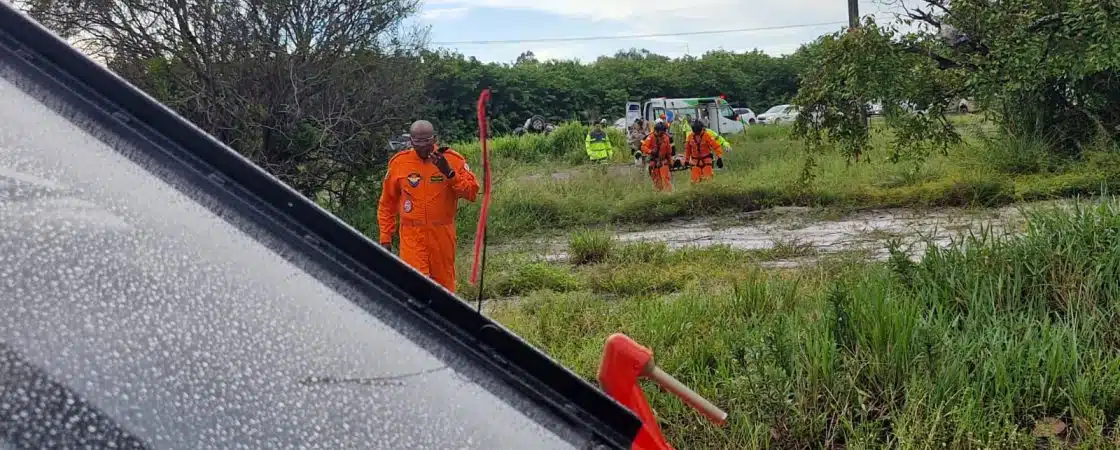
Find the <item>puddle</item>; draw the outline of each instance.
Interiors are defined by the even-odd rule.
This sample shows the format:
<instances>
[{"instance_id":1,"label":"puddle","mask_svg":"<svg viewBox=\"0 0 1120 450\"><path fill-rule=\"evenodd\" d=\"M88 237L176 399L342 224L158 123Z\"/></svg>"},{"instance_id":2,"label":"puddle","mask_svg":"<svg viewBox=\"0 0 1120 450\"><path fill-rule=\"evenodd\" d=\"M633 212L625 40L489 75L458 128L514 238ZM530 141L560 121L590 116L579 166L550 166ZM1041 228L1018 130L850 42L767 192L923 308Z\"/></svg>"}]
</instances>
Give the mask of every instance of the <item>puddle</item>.
<instances>
[{"instance_id":1,"label":"puddle","mask_svg":"<svg viewBox=\"0 0 1120 450\"><path fill-rule=\"evenodd\" d=\"M1022 224L1020 208L1039 204L1005 206L997 209L971 210L949 208L929 210L891 209L862 211L834 220L823 220L813 217L813 210L806 208L780 208L743 215L734 220L680 220L655 229L621 233L616 236L622 242L665 242L670 248L701 247L719 245L748 250L764 250L782 246L793 249L797 256L763 263L765 267L792 268L815 262L823 255L846 251L864 251L872 260L884 260L889 256L888 243L897 239L915 260L925 253L927 242L943 247L973 231L978 233L985 228L997 235L1018 232ZM567 258L563 243L557 242L548 247L558 251L548 252L545 260L560 261Z\"/></svg>"}]
</instances>

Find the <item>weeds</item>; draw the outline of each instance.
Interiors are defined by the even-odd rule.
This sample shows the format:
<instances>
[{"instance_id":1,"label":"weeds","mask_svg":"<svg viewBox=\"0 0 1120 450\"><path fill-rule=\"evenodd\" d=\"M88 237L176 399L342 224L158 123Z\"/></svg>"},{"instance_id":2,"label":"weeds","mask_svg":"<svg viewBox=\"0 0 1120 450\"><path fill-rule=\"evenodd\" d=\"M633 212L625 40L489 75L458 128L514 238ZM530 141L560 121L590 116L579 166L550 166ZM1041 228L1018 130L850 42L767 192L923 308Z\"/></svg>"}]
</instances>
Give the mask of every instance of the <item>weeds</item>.
<instances>
[{"instance_id":1,"label":"weeds","mask_svg":"<svg viewBox=\"0 0 1120 450\"><path fill-rule=\"evenodd\" d=\"M759 254L720 248L671 251L654 244L621 245L603 262L576 269L589 281L585 290L529 296L520 307L497 308L496 318L588 378L595 373L603 337L621 330L654 349L661 366L732 413L728 430L705 426L688 407L675 398L652 389L646 392L677 448L1027 448L1049 443L1066 448L1115 448L1116 422L1120 414L1120 335L1115 326L1120 310L1120 204L1110 200L1068 208L1032 211L1027 232L1010 237L978 233L945 249L933 249L915 263L896 247L888 263L850 265L842 271L806 270L781 274L752 270ZM602 301L608 291L615 299Z\"/></svg>"},{"instance_id":2,"label":"weeds","mask_svg":"<svg viewBox=\"0 0 1120 450\"><path fill-rule=\"evenodd\" d=\"M584 231L573 234L569 242L569 260L574 264L578 265L595 263L604 261L610 256L613 245L614 238L609 232L601 231Z\"/></svg>"},{"instance_id":3,"label":"weeds","mask_svg":"<svg viewBox=\"0 0 1120 450\"><path fill-rule=\"evenodd\" d=\"M788 127L754 126L743 134L728 136L734 149L725 156L726 168L716 172L714 181L691 187L687 172L674 172L674 192L668 195L654 193L644 168L632 166L624 135L613 127L607 131L616 148L615 164L607 167L587 165L582 140L587 128L578 124L565 124L549 135L502 136L492 139L494 188L490 222L492 240L581 228L629 224L657 224L676 219L744 212L779 206L858 208L875 207L997 206L1017 202L1096 194L1120 184L1120 158L1112 147L1089 153L1084 161L1056 162L1038 153L1041 145L1037 140L982 137L972 137L945 155L933 157L920 166L893 164L871 153L854 163L835 153L815 154L812 182L797 184L805 161L799 142L790 140ZM376 236L376 203L354 205L337 213L361 231ZM458 216L459 234L466 243L477 222L479 203L463 203ZM469 157L473 169L479 167L478 143L454 143L454 147ZM884 142L890 137L879 134L873 139Z\"/></svg>"}]
</instances>

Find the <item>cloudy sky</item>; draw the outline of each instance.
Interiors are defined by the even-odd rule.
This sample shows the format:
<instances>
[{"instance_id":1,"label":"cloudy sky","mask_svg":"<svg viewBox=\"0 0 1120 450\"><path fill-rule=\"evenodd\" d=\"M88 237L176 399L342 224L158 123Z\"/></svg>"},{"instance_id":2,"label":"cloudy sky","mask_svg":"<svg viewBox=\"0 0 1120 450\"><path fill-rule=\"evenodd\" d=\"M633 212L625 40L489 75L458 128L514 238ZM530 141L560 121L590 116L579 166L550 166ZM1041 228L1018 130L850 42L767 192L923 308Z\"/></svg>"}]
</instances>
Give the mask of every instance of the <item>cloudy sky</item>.
<instances>
[{"instance_id":1,"label":"cloudy sky","mask_svg":"<svg viewBox=\"0 0 1120 450\"><path fill-rule=\"evenodd\" d=\"M433 46L451 48L484 61L512 62L523 51L530 50L540 59L578 59L586 61L627 48L645 48L666 56L699 55L711 49L746 51L756 48L773 55L792 53L799 45L820 35L844 28L847 20L847 0L426 0L419 18L422 24L431 26ZM530 42L483 44L467 44L462 41L495 41L579 37L642 35L716 30L769 28L768 29L721 34L552 42ZM860 0L860 15L878 14L880 20L890 19L892 8L884 5L885 0Z\"/></svg>"}]
</instances>

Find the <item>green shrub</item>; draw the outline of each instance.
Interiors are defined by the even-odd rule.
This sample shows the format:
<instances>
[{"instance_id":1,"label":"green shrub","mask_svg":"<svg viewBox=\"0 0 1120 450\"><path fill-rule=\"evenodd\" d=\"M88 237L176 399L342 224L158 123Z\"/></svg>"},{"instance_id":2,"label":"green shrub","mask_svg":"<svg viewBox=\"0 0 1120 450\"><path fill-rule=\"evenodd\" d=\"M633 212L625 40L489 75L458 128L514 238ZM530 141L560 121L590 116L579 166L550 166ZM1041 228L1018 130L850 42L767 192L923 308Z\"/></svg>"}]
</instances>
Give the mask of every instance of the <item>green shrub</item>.
<instances>
[{"instance_id":1,"label":"green shrub","mask_svg":"<svg viewBox=\"0 0 1120 450\"><path fill-rule=\"evenodd\" d=\"M614 238L610 233L602 231L582 231L573 234L570 239L569 244L569 259L571 263L577 265L597 263L605 260L610 256L614 242Z\"/></svg>"}]
</instances>

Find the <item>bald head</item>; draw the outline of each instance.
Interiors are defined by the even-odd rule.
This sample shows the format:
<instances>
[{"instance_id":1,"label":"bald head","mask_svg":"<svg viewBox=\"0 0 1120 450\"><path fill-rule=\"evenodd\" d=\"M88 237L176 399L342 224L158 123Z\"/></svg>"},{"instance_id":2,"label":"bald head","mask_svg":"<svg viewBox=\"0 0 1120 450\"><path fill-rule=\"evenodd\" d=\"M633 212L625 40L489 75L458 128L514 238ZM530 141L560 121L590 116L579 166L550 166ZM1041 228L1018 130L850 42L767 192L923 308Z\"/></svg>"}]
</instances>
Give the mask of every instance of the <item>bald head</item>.
<instances>
[{"instance_id":1,"label":"bald head","mask_svg":"<svg viewBox=\"0 0 1120 450\"><path fill-rule=\"evenodd\" d=\"M427 158L434 147L434 126L429 121L423 120L417 120L410 126L410 137L412 146L418 153L421 158Z\"/></svg>"},{"instance_id":2,"label":"bald head","mask_svg":"<svg viewBox=\"0 0 1120 450\"><path fill-rule=\"evenodd\" d=\"M425 136L429 137L434 135L434 126L429 121L425 120L418 120L413 122L410 128L410 134L413 136Z\"/></svg>"}]
</instances>

